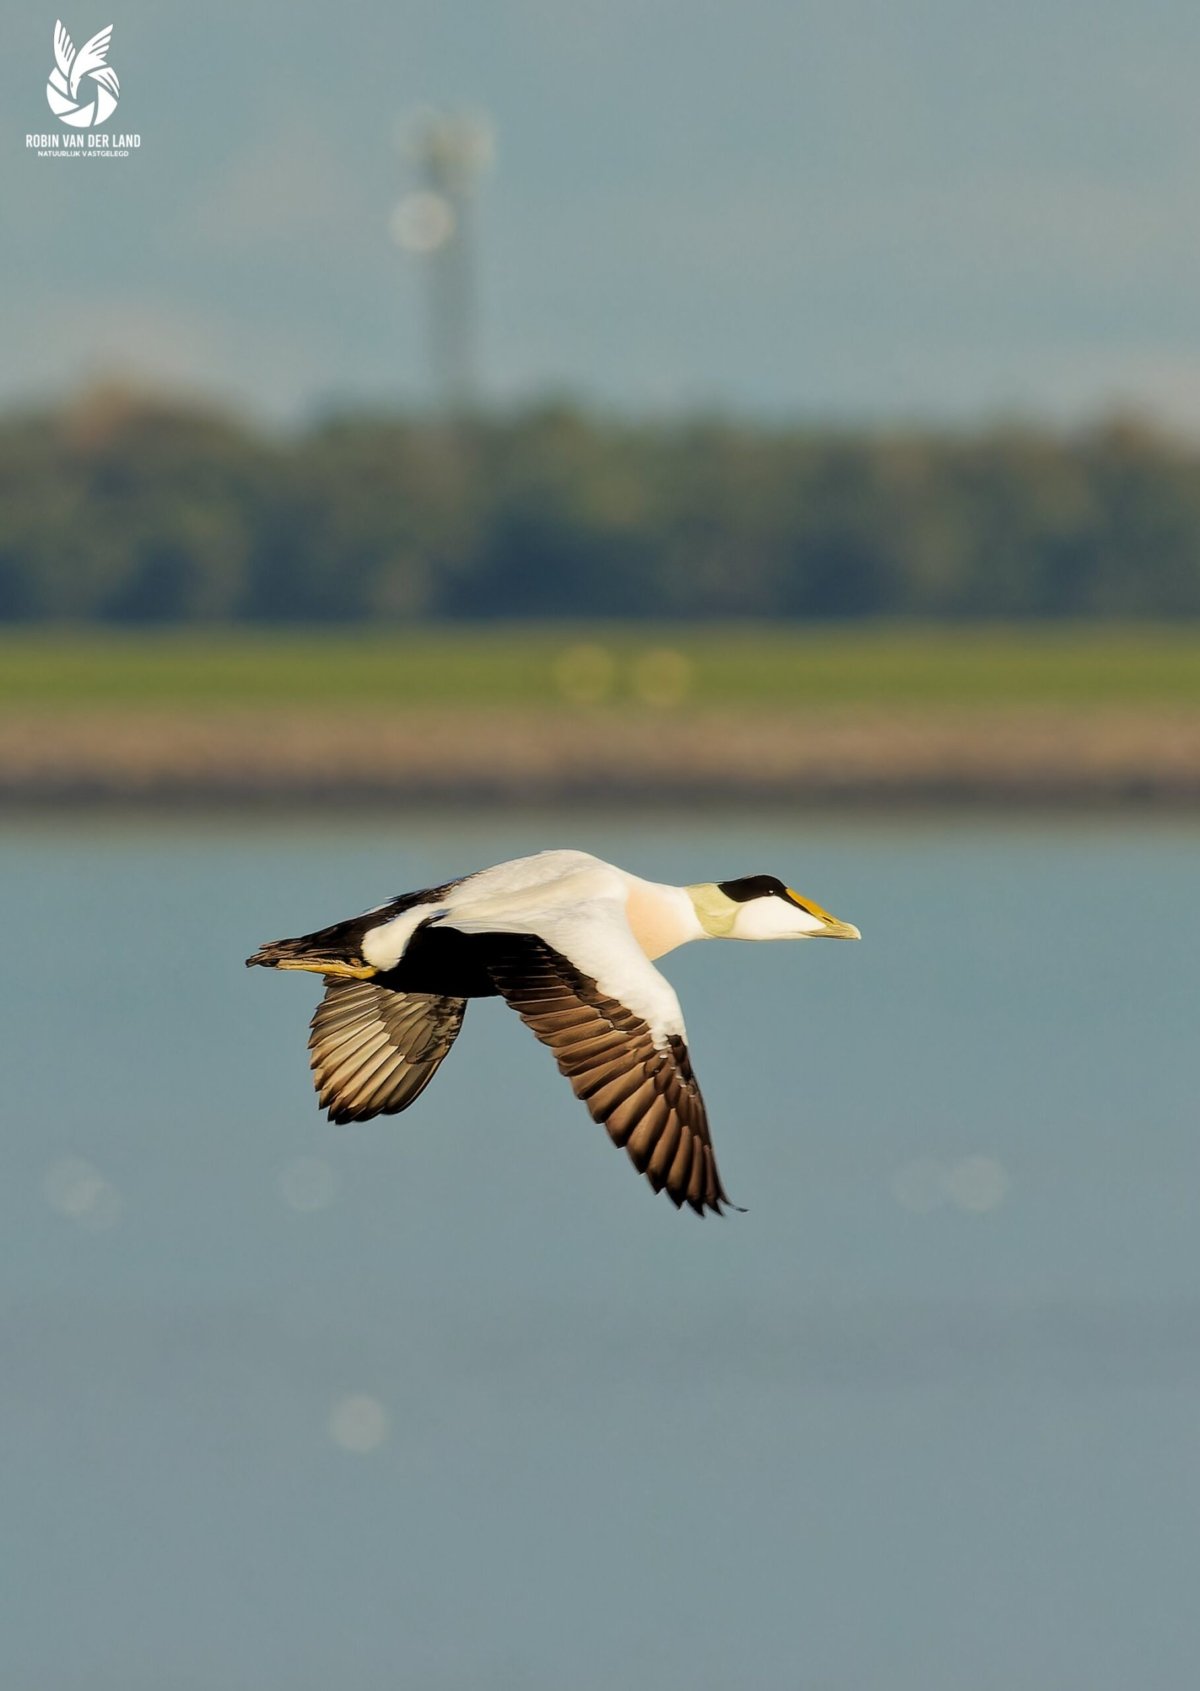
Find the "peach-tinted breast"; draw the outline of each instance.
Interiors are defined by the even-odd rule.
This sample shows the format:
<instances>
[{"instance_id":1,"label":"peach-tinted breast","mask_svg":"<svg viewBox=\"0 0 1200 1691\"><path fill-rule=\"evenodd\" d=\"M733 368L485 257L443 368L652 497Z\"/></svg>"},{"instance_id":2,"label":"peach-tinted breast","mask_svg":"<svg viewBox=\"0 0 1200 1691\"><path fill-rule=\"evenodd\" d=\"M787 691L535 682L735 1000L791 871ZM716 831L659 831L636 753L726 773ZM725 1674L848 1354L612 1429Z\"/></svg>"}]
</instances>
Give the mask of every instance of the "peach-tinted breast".
<instances>
[{"instance_id":1,"label":"peach-tinted breast","mask_svg":"<svg viewBox=\"0 0 1200 1691\"><path fill-rule=\"evenodd\" d=\"M654 960L696 936L698 924L686 893L680 888L660 886L630 877L626 901L626 916L635 938L647 957Z\"/></svg>"}]
</instances>

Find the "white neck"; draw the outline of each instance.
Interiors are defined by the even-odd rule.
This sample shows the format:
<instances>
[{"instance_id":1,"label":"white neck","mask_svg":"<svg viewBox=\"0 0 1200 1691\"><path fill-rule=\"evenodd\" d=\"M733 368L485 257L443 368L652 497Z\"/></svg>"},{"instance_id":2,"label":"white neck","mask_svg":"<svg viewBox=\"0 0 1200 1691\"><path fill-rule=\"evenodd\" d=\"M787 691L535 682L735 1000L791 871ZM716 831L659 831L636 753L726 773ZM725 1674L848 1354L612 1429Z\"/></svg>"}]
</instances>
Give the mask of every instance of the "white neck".
<instances>
[{"instance_id":1,"label":"white neck","mask_svg":"<svg viewBox=\"0 0 1200 1691\"><path fill-rule=\"evenodd\" d=\"M627 889L626 915L637 942L648 958L655 959L685 943L708 936L697 915L691 896L685 888L647 881L625 873Z\"/></svg>"}]
</instances>

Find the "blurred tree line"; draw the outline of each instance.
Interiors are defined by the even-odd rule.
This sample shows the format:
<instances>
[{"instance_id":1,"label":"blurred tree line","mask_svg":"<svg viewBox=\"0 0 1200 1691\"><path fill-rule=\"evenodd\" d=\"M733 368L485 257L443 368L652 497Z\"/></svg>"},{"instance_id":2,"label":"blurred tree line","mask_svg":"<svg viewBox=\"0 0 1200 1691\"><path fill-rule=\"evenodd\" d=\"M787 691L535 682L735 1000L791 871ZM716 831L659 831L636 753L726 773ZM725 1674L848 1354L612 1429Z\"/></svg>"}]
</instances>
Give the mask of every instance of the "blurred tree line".
<instances>
[{"instance_id":1,"label":"blurred tree line","mask_svg":"<svg viewBox=\"0 0 1200 1691\"><path fill-rule=\"evenodd\" d=\"M970 434L758 427L716 420L631 425L556 406L449 427L405 417L341 416L294 435L275 437L214 413L99 390L61 412L12 415L0 424L0 620L287 622L560 617L762 618L1195 616L1200 613L1200 451L1133 424L1113 422L1068 436L1011 427Z\"/></svg>"}]
</instances>

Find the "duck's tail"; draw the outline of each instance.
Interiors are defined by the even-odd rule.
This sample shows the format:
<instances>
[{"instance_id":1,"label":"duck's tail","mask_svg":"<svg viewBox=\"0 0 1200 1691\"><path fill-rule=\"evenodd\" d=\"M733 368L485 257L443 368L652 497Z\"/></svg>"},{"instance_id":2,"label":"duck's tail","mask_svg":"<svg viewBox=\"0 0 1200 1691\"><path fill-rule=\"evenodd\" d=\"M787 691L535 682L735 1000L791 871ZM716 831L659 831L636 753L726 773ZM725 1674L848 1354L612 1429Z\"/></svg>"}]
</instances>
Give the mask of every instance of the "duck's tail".
<instances>
[{"instance_id":1,"label":"duck's tail","mask_svg":"<svg viewBox=\"0 0 1200 1691\"><path fill-rule=\"evenodd\" d=\"M331 977L365 979L373 977L378 971L364 960L359 949L361 938L361 923L345 923L308 935L267 942L246 960L246 968L255 966L317 973Z\"/></svg>"}]
</instances>

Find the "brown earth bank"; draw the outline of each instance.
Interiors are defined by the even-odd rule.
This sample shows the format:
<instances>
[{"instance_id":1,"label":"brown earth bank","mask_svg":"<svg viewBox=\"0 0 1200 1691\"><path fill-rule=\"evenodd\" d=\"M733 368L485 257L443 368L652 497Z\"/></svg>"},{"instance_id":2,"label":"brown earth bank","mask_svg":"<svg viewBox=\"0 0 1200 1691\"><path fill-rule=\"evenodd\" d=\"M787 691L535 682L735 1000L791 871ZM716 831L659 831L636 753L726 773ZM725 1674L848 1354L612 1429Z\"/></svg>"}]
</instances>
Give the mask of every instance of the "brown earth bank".
<instances>
[{"instance_id":1,"label":"brown earth bank","mask_svg":"<svg viewBox=\"0 0 1200 1691\"><path fill-rule=\"evenodd\" d=\"M1060 710L1011 709L967 712L633 712L588 710L378 711L99 711L0 715L0 802L9 807L105 800L173 804L225 801L266 806L336 801L388 803L612 801L801 804L850 801L889 803L1022 801L1051 807L1099 803L1200 805L1200 713L1143 708Z\"/></svg>"}]
</instances>

